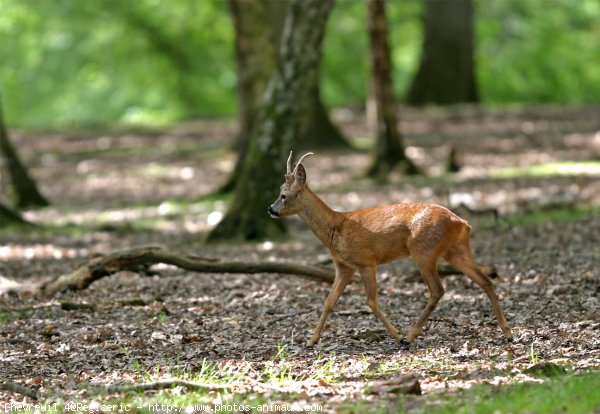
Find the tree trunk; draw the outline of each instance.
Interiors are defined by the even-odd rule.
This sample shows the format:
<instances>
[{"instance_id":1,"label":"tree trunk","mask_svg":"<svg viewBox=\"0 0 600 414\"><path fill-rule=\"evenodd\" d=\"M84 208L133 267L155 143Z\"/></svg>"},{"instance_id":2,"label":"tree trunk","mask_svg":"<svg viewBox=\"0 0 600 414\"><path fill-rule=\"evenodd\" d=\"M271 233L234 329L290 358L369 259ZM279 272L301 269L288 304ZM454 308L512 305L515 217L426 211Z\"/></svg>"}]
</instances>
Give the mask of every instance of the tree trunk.
<instances>
[{"instance_id":1,"label":"tree trunk","mask_svg":"<svg viewBox=\"0 0 600 414\"><path fill-rule=\"evenodd\" d=\"M286 0L256 0L252 1L240 0L230 0L229 5L235 33L235 50L238 78L238 113L240 131L234 148L238 150L242 147L247 151L253 123L256 119L263 95L267 87L271 75L277 63L277 50L281 37L285 14L288 4Z\"/></svg>"},{"instance_id":2,"label":"tree trunk","mask_svg":"<svg viewBox=\"0 0 600 414\"><path fill-rule=\"evenodd\" d=\"M284 0L228 0L235 32L235 50L238 78L238 112L239 132L233 146L238 156L236 165L225 184L218 192L224 193L233 190L243 166L248 150L253 126L257 119L260 106L270 78L277 65L277 49L280 42L283 28L284 18L289 2ZM327 111L321 100L319 84L319 73L318 69L309 83L309 102L302 110L303 114L296 149L309 148L346 148L351 147L339 130L331 121ZM320 63L320 59L316 64L318 68Z\"/></svg>"},{"instance_id":3,"label":"tree trunk","mask_svg":"<svg viewBox=\"0 0 600 414\"><path fill-rule=\"evenodd\" d=\"M253 126L256 120L262 100L270 78L277 64L277 50L281 37L285 14L289 3L284 0L257 0L253 1L239 0L228 0L235 34L235 51L238 79L237 89L238 93L238 115L239 131L233 147L237 154L236 164L227 181L218 191L226 194L234 189L247 155Z\"/></svg>"},{"instance_id":4,"label":"tree trunk","mask_svg":"<svg viewBox=\"0 0 600 414\"><path fill-rule=\"evenodd\" d=\"M295 149L335 148L350 148L351 146L343 136L338 128L332 123L327 110L322 102L320 91L319 78L320 80L319 71L321 59L318 60L314 77L310 82L307 104L302 112L302 120L299 135L300 137Z\"/></svg>"},{"instance_id":5,"label":"tree trunk","mask_svg":"<svg viewBox=\"0 0 600 414\"><path fill-rule=\"evenodd\" d=\"M472 0L425 0L424 28L425 32L420 65L408 94L407 100L409 104L420 105L429 103L440 104L450 104L464 102L479 102L479 96L476 83L476 75L474 53L474 33L473 20L474 12Z\"/></svg>"},{"instance_id":6,"label":"tree trunk","mask_svg":"<svg viewBox=\"0 0 600 414\"><path fill-rule=\"evenodd\" d=\"M35 183L28 173L11 143L6 129L4 123L1 100L0 101L0 154L2 166L2 170L6 171L10 178L17 208L41 207L48 206L49 202L39 192Z\"/></svg>"},{"instance_id":7,"label":"tree trunk","mask_svg":"<svg viewBox=\"0 0 600 414\"><path fill-rule=\"evenodd\" d=\"M418 171L414 164L406 157L401 135L398 129L398 122L395 102L393 97L391 60L390 49L388 42L388 31L384 0L367 0L369 29L371 48L371 93L376 122L376 144L372 166L368 170L368 176L385 179L390 171L398 165L403 172L415 175Z\"/></svg>"},{"instance_id":8,"label":"tree trunk","mask_svg":"<svg viewBox=\"0 0 600 414\"><path fill-rule=\"evenodd\" d=\"M283 231L283 222L269 218L266 210L282 183L286 165L285 161L292 145L297 142L300 125L300 109L308 97L308 86L317 69L326 22L334 0L291 0L289 6L279 53L278 66L269 83L256 125L251 137L248 153L245 159L240 176L237 181L232 202L228 211L222 222L210 234L209 240L240 239L259 239L280 235Z\"/></svg>"}]
</instances>

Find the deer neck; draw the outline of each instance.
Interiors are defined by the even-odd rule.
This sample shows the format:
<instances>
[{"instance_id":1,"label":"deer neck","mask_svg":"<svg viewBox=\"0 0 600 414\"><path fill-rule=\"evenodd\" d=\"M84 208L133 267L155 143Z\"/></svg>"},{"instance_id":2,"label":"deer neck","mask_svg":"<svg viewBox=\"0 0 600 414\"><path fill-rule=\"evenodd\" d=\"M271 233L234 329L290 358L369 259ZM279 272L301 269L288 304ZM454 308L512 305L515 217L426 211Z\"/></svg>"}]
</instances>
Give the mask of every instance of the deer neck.
<instances>
[{"instance_id":1,"label":"deer neck","mask_svg":"<svg viewBox=\"0 0 600 414\"><path fill-rule=\"evenodd\" d=\"M304 208L298 214L301 219L313 232L325 246L331 248L336 230L342 218L341 214L332 209L322 200L307 187L304 187Z\"/></svg>"}]
</instances>

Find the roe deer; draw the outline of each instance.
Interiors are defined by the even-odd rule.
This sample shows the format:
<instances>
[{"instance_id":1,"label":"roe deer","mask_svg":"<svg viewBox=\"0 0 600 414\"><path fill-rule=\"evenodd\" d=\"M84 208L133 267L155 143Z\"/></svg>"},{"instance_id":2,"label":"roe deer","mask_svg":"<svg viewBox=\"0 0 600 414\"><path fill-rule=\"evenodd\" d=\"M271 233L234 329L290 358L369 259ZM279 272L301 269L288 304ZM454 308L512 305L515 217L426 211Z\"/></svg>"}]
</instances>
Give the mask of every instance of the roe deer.
<instances>
[{"instance_id":1,"label":"roe deer","mask_svg":"<svg viewBox=\"0 0 600 414\"><path fill-rule=\"evenodd\" d=\"M492 282L475 262L470 247L471 227L467 222L445 208L434 204L417 203L401 204L344 212L334 211L310 190L306 182L306 172L301 162L312 152L302 156L292 171L292 152L287 160L287 173L278 198L268 209L268 213L275 218L297 214L329 250L336 267L336 276L332 288L325 301L322 313L314 333L307 344L310 348L319 341L325 322L354 273L358 270L366 288L367 304L392 336L401 341L397 330L379 307L377 297L376 266L407 256L412 257L429 291L429 299L420 316L407 335L408 342L412 342L419 334L444 292L442 283L437 271L438 259L443 257L458 270L465 273L471 280L481 287L488 296L501 329L508 340L512 340L511 330L504 315Z\"/></svg>"}]
</instances>

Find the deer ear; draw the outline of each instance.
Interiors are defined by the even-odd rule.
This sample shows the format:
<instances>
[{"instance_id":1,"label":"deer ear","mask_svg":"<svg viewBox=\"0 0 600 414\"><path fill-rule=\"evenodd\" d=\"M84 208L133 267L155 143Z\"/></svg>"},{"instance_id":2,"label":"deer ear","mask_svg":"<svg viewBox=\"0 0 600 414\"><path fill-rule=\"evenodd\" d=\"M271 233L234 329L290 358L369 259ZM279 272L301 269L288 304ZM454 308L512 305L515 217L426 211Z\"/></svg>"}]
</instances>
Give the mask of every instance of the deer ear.
<instances>
[{"instance_id":1,"label":"deer ear","mask_svg":"<svg viewBox=\"0 0 600 414\"><path fill-rule=\"evenodd\" d=\"M295 174L294 177L297 184L301 187L305 186L306 178L306 172L302 164L299 164L296 168Z\"/></svg>"}]
</instances>

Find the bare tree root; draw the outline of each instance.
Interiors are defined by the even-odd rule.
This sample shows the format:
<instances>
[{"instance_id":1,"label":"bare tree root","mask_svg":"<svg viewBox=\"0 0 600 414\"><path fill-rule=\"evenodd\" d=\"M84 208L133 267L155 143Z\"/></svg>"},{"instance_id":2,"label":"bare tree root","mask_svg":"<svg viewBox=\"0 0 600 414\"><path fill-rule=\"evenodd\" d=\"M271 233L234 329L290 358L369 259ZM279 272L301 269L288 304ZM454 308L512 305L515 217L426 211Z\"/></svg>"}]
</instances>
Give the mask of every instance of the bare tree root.
<instances>
[{"instance_id":1,"label":"bare tree root","mask_svg":"<svg viewBox=\"0 0 600 414\"><path fill-rule=\"evenodd\" d=\"M322 282L333 283L335 273L331 270L323 267L291 262L267 262L221 261L213 259L201 258L187 254L179 254L167 251L160 247L150 246L119 251L103 256L93 257L85 264L72 272L57 277L43 284L39 290L42 295L49 296L69 290L82 290L91 285L94 281L121 271L139 269L140 266L147 266L162 263L176 266L183 269L201 273L273 273L298 275Z\"/></svg>"}]
</instances>

